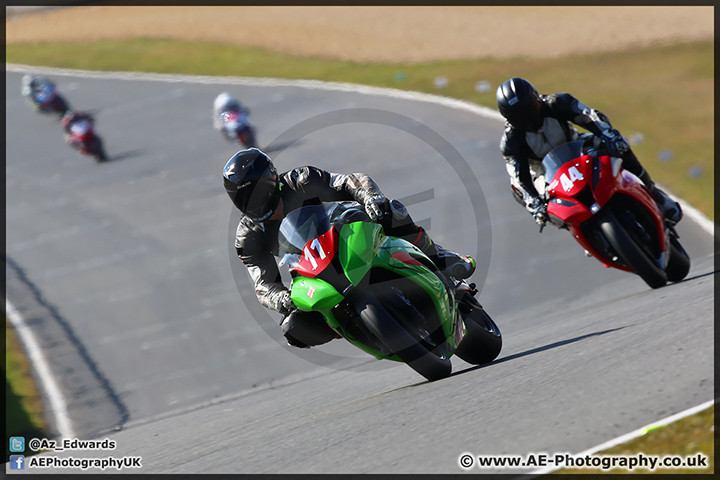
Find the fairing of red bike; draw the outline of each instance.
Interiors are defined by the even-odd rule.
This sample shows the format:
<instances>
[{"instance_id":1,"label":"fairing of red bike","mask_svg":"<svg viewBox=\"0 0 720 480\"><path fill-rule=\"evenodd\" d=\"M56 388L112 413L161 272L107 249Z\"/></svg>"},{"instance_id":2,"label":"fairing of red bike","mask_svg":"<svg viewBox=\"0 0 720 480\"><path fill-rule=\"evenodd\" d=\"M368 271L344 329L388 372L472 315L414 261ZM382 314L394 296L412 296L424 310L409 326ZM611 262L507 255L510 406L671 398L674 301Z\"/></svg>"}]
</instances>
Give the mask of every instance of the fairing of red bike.
<instances>
[{"instance_id":1,"label":"fairing of red bike","mask_svg":"<svg viewBox=\"0 0 720 480\"><path fill-rule=\"evenodd\" d=\"M552 199L548 204L547 212L552 217L557 217L561 223L573 224L580 223L590 218L593 214L589 207L575 198L581 191L591 184L592 178L592 159L588 156L579 157L576 162L563 165L557 172L549 186L549 193Z\"/></svg>"},{"instance_id":2,"label":"fairing of red bike","mask_svg":"<svg viewBox=\"0 0 720 480\"><path fill-rule=\"evenodd\" d=\"M549 185L550 202L546 211L554 223L566 224L577 241L606 267L612 267L631 272L628 267L616 263L599 253L586 238L580 227L582 223L588 220L605 206L614 195L624 195L644 205L651 214L659 236L661 252L666 252L666 237L663 219L651 195L638 177L627 171L619 168L619 160L608 156L594 157L584 154L574 162L570 162L559 168ZM591 192L594 202L591 206L586 192L583 198L582 191Z\"/></svg>"}]
</instances>

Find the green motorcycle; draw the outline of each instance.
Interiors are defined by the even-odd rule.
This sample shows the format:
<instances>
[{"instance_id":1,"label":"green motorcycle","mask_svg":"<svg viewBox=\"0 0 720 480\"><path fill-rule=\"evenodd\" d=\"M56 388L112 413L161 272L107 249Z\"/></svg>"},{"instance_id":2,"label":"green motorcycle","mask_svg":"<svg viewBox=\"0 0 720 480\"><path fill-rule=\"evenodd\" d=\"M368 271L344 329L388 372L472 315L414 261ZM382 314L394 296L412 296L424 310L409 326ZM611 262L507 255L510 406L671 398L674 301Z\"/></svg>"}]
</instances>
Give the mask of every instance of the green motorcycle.
<instances>
[{"instance_id":1,"label":"green motorcycle","mask_svg":"<svg viewBox=\"0 0 720 480\"><path fill-rule=\"evenodd\" d=\"M399 238L385 235L382 226L371 222L362 207L354 201L305 206L289 213L280 225L278 254L282 257L280 264L289 266L292 279L291 299L300 311L320 311L329 326L343 338L376 358L404 362L428 380L433 381L449 376L452 370L450 357L454 354L470 364L481 365L491 362L499 355L502 345L502 336L497 326L474 297L477 292L474 285L443 275L426 255L412 244Z\"/></svg>"}]
</instances>

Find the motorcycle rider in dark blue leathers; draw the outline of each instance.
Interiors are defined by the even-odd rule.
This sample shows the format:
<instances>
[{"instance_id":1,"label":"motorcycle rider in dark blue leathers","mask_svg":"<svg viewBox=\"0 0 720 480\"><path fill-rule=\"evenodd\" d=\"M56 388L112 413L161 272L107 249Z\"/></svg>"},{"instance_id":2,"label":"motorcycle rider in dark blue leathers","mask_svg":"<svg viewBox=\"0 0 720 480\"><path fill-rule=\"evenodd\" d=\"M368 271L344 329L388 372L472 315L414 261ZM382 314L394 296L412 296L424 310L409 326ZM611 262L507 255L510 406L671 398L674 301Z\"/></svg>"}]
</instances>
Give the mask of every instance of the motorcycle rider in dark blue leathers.
<instances>
[{"instance_id":1,"label":"motorcycle rider in dark blue leathers","mask_svg":"<svg viewBox=\"0 0 720 480\"><path fill-rule=\"evenodd\" d=\"M681 206L656 186L631 149L628 141L613 128L608 119L602 112L588 107L568 93L557 93L549 95L540 95L533 85L525 79L515 77L506 81L497 88L496 97L498 109L506 120L505 130L500 143L500 149L505 160L507 170L511 178L511 187L517 201L525 206L539 225L547 221L546 205L540 197L533 183L541 171L543 157L555 147L582 138L595 149L604 147L610 155L622 158L624 168L638 177L647 186L667 221L676 224L682 217ZM579 134L572 124L576 124L592 133Z\"/></svg>"},{"instance_id":2,"label":"motorcycle rider in dark blue leathers","mask_svg":"<svg viewBox=\"0 0 720 480\"><path fill-rule=\"evenodd\" d=\"M324 202L355 201L363 205L369 218L382 226L386 234L403 238L421 249L442 272L459 279L470 277L477 266L472 258L448 251L432 241L424 230L415 224L405 208L399 201L387 199L372 178L362 173L342 174L329 172L313 166L298 167L279 175L269 157L255 147L238 152L230 158L223 170L223 185L234 204L243 214L236 231L235 248L239 257L247 268L254 285L256 296L263 306L283 314L281 325L283 334L290 345L303 348L325 343L336 337L336 332L329 327L320 312L303 312L296 309L291 299L289 289L283 284L275 258L278 252L278 230L285 215L304 205L318 205Z\"/></svg>"},{"instance_id":3,"label":"motorcycle rider in dark blue leathers","mask_svg":"<svg viewBox=\"0 0 720 480\"><path fill-rule=\"evenodd\" d=\"M23 97L32 105L35 110L41 110L49 108L49 105L53 98L60 104L58 112L61 116L65 114L69 108L66 101L61 97L54 83L46 77L29 73L25 73L22 78L22 88L21 92Z\"/></svg>"}]
</instances>

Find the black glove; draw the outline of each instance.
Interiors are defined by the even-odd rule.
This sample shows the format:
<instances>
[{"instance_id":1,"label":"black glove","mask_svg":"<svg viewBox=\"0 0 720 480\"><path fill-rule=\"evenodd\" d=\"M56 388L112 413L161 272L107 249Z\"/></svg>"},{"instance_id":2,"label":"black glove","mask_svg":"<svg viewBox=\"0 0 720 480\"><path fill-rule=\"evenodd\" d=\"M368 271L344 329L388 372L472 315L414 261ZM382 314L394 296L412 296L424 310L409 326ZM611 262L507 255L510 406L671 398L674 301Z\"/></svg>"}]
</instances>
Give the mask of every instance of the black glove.
<instances>
[{"instance_id":1,"label":"black glove","mask_svg":"<svg viewBox=\"0 0 720 480\"><path fill-rule=\"evenodd\" d=\"M613 129L602 133L602 137L601 137L610 155L616 157L620 157L631 148L628 142L617 130Z\"/></svg>"},{"instance_id":2,"label":"black glove","mask_svg":"<svg viewBox=\"0 0 720 480\"><path fill-rule=\"evenodd\" d=\"M366 212L372 221L375 222L382 218L384 213L389 208L389 202L385 196L381 194L376 194L366 200L365 204L365 208Z\"/></svg>"}]
</instances>

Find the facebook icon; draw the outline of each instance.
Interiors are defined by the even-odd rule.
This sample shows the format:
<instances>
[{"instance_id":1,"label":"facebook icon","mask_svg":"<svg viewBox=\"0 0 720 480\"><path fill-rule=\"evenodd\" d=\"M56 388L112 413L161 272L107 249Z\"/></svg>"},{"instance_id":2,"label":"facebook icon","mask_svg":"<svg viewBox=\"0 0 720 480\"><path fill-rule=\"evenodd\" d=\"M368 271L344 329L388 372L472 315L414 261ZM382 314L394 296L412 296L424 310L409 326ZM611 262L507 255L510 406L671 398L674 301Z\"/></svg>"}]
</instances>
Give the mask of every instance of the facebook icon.
<instances>
[{"instance_id":1,"label":"facebook icon","mask_svg":"<svg viewBox=\"0 0 720 480\"><path fill-rule=\"evenodd\" d=\"M9 462L11 471L12 470L24 470L24 465L25 457L22 455L11 455L10 458Z\"/></svg>"}]
</instances>

